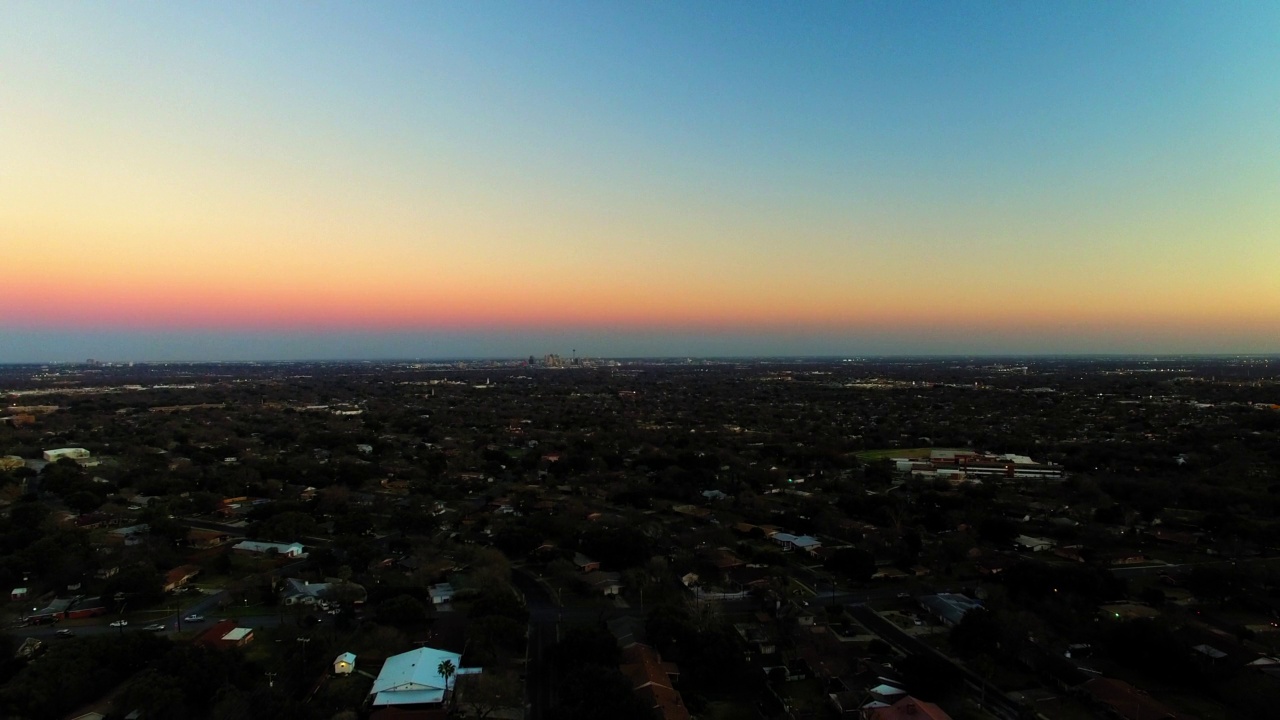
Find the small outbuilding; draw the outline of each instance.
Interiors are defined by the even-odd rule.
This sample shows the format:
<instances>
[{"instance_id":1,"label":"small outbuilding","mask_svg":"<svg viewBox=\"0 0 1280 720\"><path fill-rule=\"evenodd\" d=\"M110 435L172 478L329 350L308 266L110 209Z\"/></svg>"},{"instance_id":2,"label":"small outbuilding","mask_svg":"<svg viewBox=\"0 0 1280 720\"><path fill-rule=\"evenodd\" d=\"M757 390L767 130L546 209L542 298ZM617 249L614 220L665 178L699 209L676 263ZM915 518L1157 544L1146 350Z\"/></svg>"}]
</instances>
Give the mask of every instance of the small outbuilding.
<instances>
[{"instance_id":1,"label":"small outbuilding","mask_svg":"<svg viewBox=\"0 0 1280 720\"><path fill-rule=\"evenodd\" d=\"M456 591L450 583L440 583L427 588L433 605L438 605L447 604L452 602Z\"/></svg>"},{"instance_id":2,"label":"small outbuilding","mask_svg":"<svg viewBox=\"0 0 1280 720\"><path fill-rule=\"evenodd\" d=\"M354 670L356 655L350 652L344 652L335 659L333 663L333 674L346 675L352 673Z\"/></svg>"}]
</instances>

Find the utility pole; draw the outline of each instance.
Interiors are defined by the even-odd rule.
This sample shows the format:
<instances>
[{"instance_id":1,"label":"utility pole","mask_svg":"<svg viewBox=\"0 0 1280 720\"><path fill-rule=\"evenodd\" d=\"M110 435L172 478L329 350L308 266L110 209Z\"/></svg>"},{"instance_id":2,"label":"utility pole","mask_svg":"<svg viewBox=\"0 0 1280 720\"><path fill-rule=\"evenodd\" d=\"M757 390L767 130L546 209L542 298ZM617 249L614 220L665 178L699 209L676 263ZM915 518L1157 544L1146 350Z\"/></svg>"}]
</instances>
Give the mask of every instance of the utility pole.
<instances>
[{"instance_id":1,"label":"utility pole","mask_svg":"<svg viewBox=\"0 0 1280 720\"><path fill-rule=\"evenodd\" d=\"M265 674L268 678L269 683L269 687L274 688L274 678L277 673L273 672L266 672Z\"/></svg>"},{"instance_id":2,"label":"utility pole","mask_svg":"<svg viewBox=\"0 0 1280 720\"><path fill-rule=\"evenodd\" d=\"M302 643L303 651L303 664L305 668L307 661L307 645L312 639L308 637L300 637L295 638L296 642Z\"/></svg>"},{"instance_id":3,"label":"utility pole","mask_svg":"<svg viewBox=\"0 0 1280 720\"><path fill-rule=\"evenodd\" d=\"M563 617L563 607L561 597L561 588L556 585L557 613L556 640L558 644L560 641L560 627Z\"/></svg>"}]
</instances>

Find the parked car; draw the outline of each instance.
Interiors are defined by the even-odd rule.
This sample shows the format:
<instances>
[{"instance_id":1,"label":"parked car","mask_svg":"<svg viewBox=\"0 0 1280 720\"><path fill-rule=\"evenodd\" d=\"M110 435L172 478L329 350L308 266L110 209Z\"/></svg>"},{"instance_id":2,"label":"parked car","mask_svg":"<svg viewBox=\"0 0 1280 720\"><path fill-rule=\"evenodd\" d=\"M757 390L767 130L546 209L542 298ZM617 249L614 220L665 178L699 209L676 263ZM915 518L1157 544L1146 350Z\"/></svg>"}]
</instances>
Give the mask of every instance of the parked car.
<instances>
[{"instance_id":1,"label":"parked car","mask_svg":"<svg viewBox=\"0 0 1280 720\"><path fill-rule=\"evenodd\" d=\"M204 616L197 614L190 614L184 618L184 622L195 623L199 623L205 620Z\"/></svg>"},{"instance_id":2,"label":"parked car","mask_svg":"<svg viewBox=\"0 0 1280 720\"><path fill-rule=\"evenodd\" d=\"M74 636L74 632L72 630L63 628L56 631L55 635L62 637L70 637Z\"/></svg>"},{"instance_id":3,"label":"parked car","mask_svg":"<svg viewBox=\"0 0 1280 720\"><path fill-rule=\"evenodd\" d=\"M128 626L128 621L123 619L119 619L121 620L114 621L110 623L110 627L117 628L122 628Z\"/></svg>"},{"instance_id":4,"label":"parked car","mask_svg":"<svg viewBox=\"0 0 1280 720\"><path fill-rule=\"evenodd\" d=\"M157 632L166 630L166 627L164 623L154 623L156 624L148 625L145 629L149 631L153 631Z\"/></svg>"}]
</instances>

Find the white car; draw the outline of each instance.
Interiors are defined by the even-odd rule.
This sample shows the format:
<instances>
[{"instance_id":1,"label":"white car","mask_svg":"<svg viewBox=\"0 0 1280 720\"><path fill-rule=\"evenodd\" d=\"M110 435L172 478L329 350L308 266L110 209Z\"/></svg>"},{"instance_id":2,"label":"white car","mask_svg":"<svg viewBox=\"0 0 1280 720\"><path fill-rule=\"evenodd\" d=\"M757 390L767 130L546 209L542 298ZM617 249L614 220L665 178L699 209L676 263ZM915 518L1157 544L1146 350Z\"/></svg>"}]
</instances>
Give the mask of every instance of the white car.
<instances>
[{"instance_id":1,"label":"white car","mask_svg":"<svg viewBox=\"0 0 1280 720\"><path fill-rule=\"evenodd\" d=\"M122 628L128 626L128 621L123 619L119 619L121 620L114 621L110 623L110 627L117 628Z\"/></svg>"},{"instance_id":2,"label":"white car","mask_svg":"<svg viewBox=\"0 0 1280 720\"><path fill-rule=\"evenodd\" d=\"M190 614L184 618L184 622L195 623L199 623L205 620L204 616L196 614Z\"/></svg>"},{"instance_id":3,"label":"white car","mask_svg":"<svg viewBox=\"0 0 1280 720\"><path fill-rule=\"evenodd\" d=\"M155 623L144 628L149 631L159 632L167 629L164 623Z\"/></svg>"}]
</instances>

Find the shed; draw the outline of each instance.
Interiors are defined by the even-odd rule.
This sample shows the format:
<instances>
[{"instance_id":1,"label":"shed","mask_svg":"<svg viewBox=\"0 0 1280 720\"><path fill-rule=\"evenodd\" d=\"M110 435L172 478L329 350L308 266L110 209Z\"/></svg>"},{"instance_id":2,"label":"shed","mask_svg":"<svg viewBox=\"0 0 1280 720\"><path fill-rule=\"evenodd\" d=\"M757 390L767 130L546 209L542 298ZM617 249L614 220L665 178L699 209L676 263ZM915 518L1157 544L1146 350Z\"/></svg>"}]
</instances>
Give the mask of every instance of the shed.
<instances>
[{"instance_id":1,"label":"shed","mask_svg":"<svg viewBox=\"0 0 1280 720\"><path fill-rule=\"evenodd\" d=\"M433 605L438 605L451 603L454 597L455 590L450 583L439 583L428 588L428 592Z\"/></svg>"},{"instance_id":2,"label":"shed","mask_svg":"<svg viewBox=\"0 0 1280 720\"><path fill-rule=\"evenodd\" d=\"M345 652L336 657L333 663L333 673L345 675L353 672L356 658L356 655L350 652Z\"/></svg>"}]
</instances>

